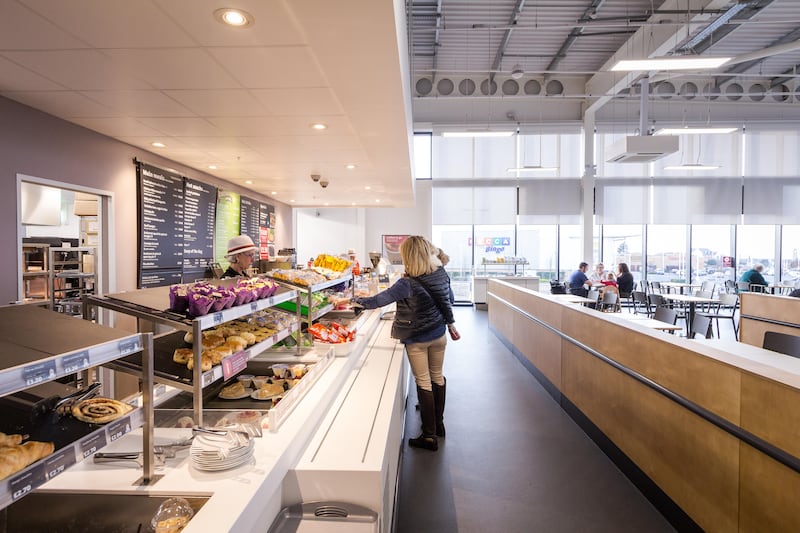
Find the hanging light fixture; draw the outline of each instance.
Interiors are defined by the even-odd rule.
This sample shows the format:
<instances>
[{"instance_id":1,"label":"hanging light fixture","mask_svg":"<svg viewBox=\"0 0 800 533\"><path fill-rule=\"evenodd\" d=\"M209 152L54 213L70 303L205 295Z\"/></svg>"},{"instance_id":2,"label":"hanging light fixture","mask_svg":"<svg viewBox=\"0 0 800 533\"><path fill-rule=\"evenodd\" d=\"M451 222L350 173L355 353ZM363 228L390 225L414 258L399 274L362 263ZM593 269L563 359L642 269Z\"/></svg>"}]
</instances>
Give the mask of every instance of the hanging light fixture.
<instances>
[{"instance_id":1,"label":"hanging light fixture","mask_svg":"<svg viewBox=\"0 0 800 533\"><path fill-rule=\"evenodd\" d=\"M715 170L721 167L718 165L700 163L701 153L701 144L702 138L698 136L698 151L696 163L682 163L678 165L669 165L664 167L664 170L681 170L685 171L704 170ZM683 152L681 158L683 161Z\"/></svg>"},{"instance_id":2,"label":"hanging light fixture","mask_svg":"<svg viewBox=\"0 0 800 533\"><path fill-rule=\"evenodd\" d=\"M543 136L541 132L539 134L539 164L531 165L525 165L511 168L507 168L507 172L550 172L558 170L558 167L554 166L544 166L541 164L542 160L542 144ZM523 164L525 159L524 154L524 143L522 146L522 158ZM520 142L525 143L519 135L519 127L516 132Z\"/></svg>"}]
</instances>

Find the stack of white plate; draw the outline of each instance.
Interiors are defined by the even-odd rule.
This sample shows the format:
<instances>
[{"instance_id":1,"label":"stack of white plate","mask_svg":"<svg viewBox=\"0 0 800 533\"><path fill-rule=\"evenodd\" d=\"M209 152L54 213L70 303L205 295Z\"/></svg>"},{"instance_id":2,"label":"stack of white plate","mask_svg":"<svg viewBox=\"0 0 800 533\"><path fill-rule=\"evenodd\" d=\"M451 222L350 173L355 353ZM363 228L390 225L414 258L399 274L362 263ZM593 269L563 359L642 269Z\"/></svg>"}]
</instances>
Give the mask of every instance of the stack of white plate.
<instances>
[{"instance_id":1,"label":"stack of white plate","mask_svg":"<svg viewBox=\"0 0 800 533\"><path fill-rule=\"evenodd\" d=\"M224 432L220 431L219 434L205 433L196 433L194 437L190 451L191 464L197 469L207 471L219 471L234 468L246 463L251 459L254 449L254 442L245 434L237 432Z\"/></svg>"}]
</instances>

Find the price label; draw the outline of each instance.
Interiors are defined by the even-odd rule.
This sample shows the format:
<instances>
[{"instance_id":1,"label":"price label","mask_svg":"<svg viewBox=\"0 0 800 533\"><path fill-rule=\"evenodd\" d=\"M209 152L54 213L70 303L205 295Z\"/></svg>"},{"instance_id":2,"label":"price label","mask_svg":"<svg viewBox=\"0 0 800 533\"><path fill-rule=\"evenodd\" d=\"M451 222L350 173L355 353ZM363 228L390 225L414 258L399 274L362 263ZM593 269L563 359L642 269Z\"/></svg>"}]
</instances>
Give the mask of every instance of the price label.
<instances>
[{"instance_id":1,"label":"price label","mask_svg":"<svg viewBox=\"0 0 800 533\"><path fill-rule=\"evenodd\" d=\"M205 387L209 385L214 381L214 377L213 372L208 372L202 375L202 386Z\"/></svg>"},{"instance_id":2,"label":"price label","mask_svg":"<svg viewBox=\"0 0 800 533\"><path fill-rule=\"evenodd\" d=\"M62 363L65 373L69 374L77 372L90 366L89 350L87 350L62 357Z\"/></svg>"},{"instance_id":3,"label":"price label","mask_svg":"<svg viewBox=\"0 0 800 533\"><path fill-rule=\"evenodd\" d=\"M241 351L222 360L223 376L226 380L245 369L247 365L248 357L248 351Z\"/></svg>"},{"instance_id":4,"label":"price label","mask_svg":"<svg viewBox=\"0 0 800 533\"><path fill-rule=\"evenodd\" d=\"M213 316L213 321L214 325L222 324L223 320L223 313L221 312L215 312Z\"/></svg>"},{"instance_id":5,"label":"price label","mask_svg":"<svg viewBox=\"0 0 800 533\"><path fill-rule=\"evenodd\" d=\"M9 480L9 491L12 497L12 502L20 499L45 482L43 465L44 464L40 463Z\"/></svg>"},{"instance_id":6,"label":"price label","mask_svg":"<svg viewBox=\"0 0 800 533\"><path fill-rule=\"evenodd\" d=\"M118 345L118 349L121 354L127 354L139 351L141 350L141 345L138 339L131 339L127 340L119 341Z\"/></svg>"},{"instance_id":7,"label":"price label","mask_svg":"<svg viewBox=\"0 0 800 533\"><path fill-rule=\"evenodd\" d=\"M54 379L56 376L56 364L54 360L48 360L24 367L22 372L24 383L28 386L34 385Z\"/></svg>"},{"instance_id":8,"label":"price label","mask_svg":"<svg viewBox=\"0 0 800 533\"><path fill-rule=\"evenodd\" d=\"M99 433L91 436L79 442L79 448L82 458L84 459L90 456L98 450L105 446L107 443L105 432L99 432Z\"/></svg>"},{"instance_id":9,"label":"price label","mask_svg":"<svg viewBox=\"0 0 800 533\"><path fill-rule=\"evenodd\" d=\"M113 442L131 431L130 419L126 417L125 419L117 421L111 423L106 426L109 441Z\"/></svg>"},{"instance_id":10,"label":"price label","mask_svg":"<svg viewBox=\"0 0 800 533\"><path fill-rule=\"evenodd\" d=\"M258 302L252 302L250 305L250 309L254 312L258 310Z\"/></svg>"},{"instance_id":11,"label":"price label","mask_svg":"<svg viewBox=\"0 0 800 533\"><path fill-rule=\"evenodd\" d=\"M44 470L46 479L52 479L65 470L76 463L76 459L73 447L68 448L55 453L47 458L44 463Z\"/></svg>"}]
</instances>

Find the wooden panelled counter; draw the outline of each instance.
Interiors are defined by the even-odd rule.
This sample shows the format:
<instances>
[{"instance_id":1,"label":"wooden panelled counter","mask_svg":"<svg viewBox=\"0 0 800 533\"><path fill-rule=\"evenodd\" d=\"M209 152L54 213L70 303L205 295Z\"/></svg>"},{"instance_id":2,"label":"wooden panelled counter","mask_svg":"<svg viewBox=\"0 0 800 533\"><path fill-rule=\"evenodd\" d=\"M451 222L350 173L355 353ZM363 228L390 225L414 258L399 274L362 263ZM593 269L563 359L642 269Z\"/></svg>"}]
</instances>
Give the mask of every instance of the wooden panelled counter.
<instances>
[{"instance_id":1,"label":"wooden panelled counter","mask_svg":"<svg viewBox=\"0 0 800 533\"><path fill-rule=\"evenodd\" d=\"M500 281L489 280L488 299L489 325L561 404L629 475L642 489L680 530L698 526L706 531L800 531L800 511L795 498L800 492L800 440L800 360L739 343L690 340L650 329L583 306L555 301L549 294L535 292Z\"/></svg>"},{"instance_id":2,"label":"wooden panelled counter","mask_svg":"<svg viewBox=\"0 0 800 533\"><path fill-rule=\"evenodd\" d=\"M762 347L765 331L775 331L792 335L800 335L800 298L751 292L740 294L741 305L740 310L740 342Z\"/></svg>"}]
</instances>

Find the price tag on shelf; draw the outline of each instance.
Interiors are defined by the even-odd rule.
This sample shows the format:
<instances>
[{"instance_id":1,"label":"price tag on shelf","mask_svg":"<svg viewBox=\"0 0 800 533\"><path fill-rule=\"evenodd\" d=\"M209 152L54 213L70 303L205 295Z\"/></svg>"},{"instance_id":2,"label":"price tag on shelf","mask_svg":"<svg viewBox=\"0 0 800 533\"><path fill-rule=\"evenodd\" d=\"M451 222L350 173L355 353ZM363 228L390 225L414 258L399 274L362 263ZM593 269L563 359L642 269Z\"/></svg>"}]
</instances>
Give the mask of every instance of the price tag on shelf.
<instances>
[{"instance_id":1,"label":"price tag on shelf","mask_svg":"<svg viewBox=\"0 0 800 533\"><path fill-rule=\"evenodd\" d=\"M54 453L54 454L46 458L44 462L44 472L47 480L52 479L76 463L75 451L73 447L69 447Z\"/></svg>"},{"instance_id":2,"label":"price tag on shelf","mask_svg":"<svg viewBox=\"0 0 800 533\"><path fill-rule=\"evenodd\" d=\"M130 420L128 416L123 419L110 423L106 426L107 436L109 442L113 442L131 431Z\"/></svg>"},{"instance_id":3,"label":"price tag on shelf","mask_svg":"<svg viewBox=\"0 0 800 533\"><path fill-rule=\"evenodd\" d=\"M123 340L118 342L118 349L121 355L128 354L140 351L142 347L138 339L130 339L128 340Z\"/></svg>"},{"instance_id":4,"label":"price tag on shelf","mask_svg":"<svg viewBox=\"0 0 800 533\"><path fill-rule=\"evenodd\" d=\"M213 323L214 325L218 325L222 323L223 321L223 313L221 312L217 312L213 314Z\"/></svg>"},{"instance_id":5,"label":"price tag on shelf","mask_svg":"<svg viewBox=\"0 0 800 533\"><path fill-rule=\"evenodd\" d=\"M245 369L247 365L249 351L244 350L222 360L223 376L226 380Z\"/></svg>"},{"instance_id":6,"label":"price tag on shelf","mask_svg":"<svg viewBox=\"0 0 800 533\"><path fill-rule=\"evenodd\" d=\"M26 386L30 386L54 379L56 376L56 364L54 360L48 360L24 367L22 371L23 379Z\"/></svg>"},{"instance_id":7,"label":"price tag on shelf","mask_svg":"<svg viewBox=\"0 0 800 533\"><path fill-rule=\"evenodd\" d=\"M65 374L69 374L77 372L90 366L89 350L85 350L74 354L67 355L62 358L62 364Z\"/></svg>"},{"instance_id":8,"label":"price tag on shelf","mask_svg":"<svg viewBox=\"0 0 800 533\"><path fill-rule=\"evenodd\" d=\"M254 312L258 310L258 302L252 302L250 305L250 309Z\"/></svg>"},{"instance_id":9,"label":"price tag on shelf","mask_svg":"<svg viewBox=\"0 0 800 533\"><path fill-rule=\"evenodd\" d=\"M79 448L82 460L90 456L100 449L102 449L107 443L105 432L99 432L79 442Z\"/></svg>"},{"instance_id":10,"label":"price tag on shelf","mask_svg":"<svg viewBox=\"0 0 800 533\"><path fill-rule=\"evenodd\" d=\"M10 479L9 484L9 491L12 497L13 502L23 497L36 488L45 482L43 464L39 463L33 467Z\"/></svg>"}]
</instances>

